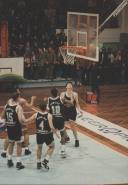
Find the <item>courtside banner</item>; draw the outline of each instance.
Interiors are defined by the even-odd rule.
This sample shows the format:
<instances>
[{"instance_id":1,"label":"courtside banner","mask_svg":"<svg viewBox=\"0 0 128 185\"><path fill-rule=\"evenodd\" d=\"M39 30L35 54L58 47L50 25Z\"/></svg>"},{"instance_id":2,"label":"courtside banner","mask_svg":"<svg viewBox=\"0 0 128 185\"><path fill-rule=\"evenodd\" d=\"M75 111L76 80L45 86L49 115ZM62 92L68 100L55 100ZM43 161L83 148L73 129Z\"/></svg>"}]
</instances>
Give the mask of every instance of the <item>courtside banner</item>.
<instances>
[{"instance_id":1,"label":"courtside banner","mask_svg":"<svg viewBox=\"0 0 128 185\"><path fill-rule=\"evenodd\" d=\"M83 111L83 114L78 113L76 121L77 124L86 128L96 133L117 143L127 148L128 148L128 129L122 127L108 121L91 114L87 112Z\"/></svg>"}]
</instances>

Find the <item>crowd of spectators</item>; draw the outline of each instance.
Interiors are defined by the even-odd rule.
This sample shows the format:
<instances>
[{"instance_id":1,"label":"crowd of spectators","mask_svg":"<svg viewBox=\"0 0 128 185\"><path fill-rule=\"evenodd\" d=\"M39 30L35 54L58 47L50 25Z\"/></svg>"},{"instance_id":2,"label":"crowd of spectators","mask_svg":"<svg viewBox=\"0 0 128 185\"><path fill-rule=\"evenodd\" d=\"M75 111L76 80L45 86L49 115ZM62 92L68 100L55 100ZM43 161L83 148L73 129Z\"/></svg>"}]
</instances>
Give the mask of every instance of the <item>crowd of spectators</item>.
<instances>
[{"instance_id":1,"label":"crowd of spectators","mask_svg":"<svg viewBox=\"0 0 128 185\"><path fill-rule=\"evenodd\" d=\"M72 64L64 64L64 62L62 56L61 57L59 50L57 54L53 48L49 47L48 49L40 48L39 47L38 55L37 55L33 52L31 56L32 57L25 57L25 77L29 79L45 79L66 78L72 78L75 82L76 85L86 84L90 84L92 81L92 77L91 79L93 68L93 62L88 61L83 59L75 58L74 65ZM111 48L106 49L103 47L100 52L99 55L99 62L97 62L96 67L98 76L100 83L106 83L115 84L124 83L128 83L128 54L127 50L119 51L121 50L114 51L113 52ZM98 77L93 77L95 79Z\"/></svg>"},{"instance_id":2,"label":"crowd of spectators","mask_svg":"<svg viewBox=\"0 0 128 185\"><path fill-rule=\"evenodd\" d=\"M81 59L76 58L74 65L69 64L65 64L61 55L60 56L59 47L65 43L67 39L64 30L66 27L66 17L67 11L83 11L83 3L86 3L86 7L88 11L95 12L100 7L101 1L97 1L97 4L90 0L90 1L81 0L76 3L72 4L72 0L67 1L63 0L58 1L52 0L37 0L17 0L19 1L14 0L2 0L0 3L0 21L6 20L8 22L9 30L9 57L15 57L24 56L24 77L28 79L44 79L67 78L71 78L75 81L75 85L88 84L92 83L92 79L96 79L98 79L102 83L128 83L128 50L121 50L114 51L110 48L107 49L103 47L100 53L99 61L96 66L96 70L92 70L95 66L91 62ZM103 7L113 7L115 6L107 6L103 3ZM60 28L60 32L56 32L56 28ZM97 75L96 78L91 77ZM111 11L110 8L107 12ZM78 4L82 6L80 8ZM92 73L96 72L94 75ZM97 5L97 6L94 10L94 8Z\"/></svg>"}]
</instances>

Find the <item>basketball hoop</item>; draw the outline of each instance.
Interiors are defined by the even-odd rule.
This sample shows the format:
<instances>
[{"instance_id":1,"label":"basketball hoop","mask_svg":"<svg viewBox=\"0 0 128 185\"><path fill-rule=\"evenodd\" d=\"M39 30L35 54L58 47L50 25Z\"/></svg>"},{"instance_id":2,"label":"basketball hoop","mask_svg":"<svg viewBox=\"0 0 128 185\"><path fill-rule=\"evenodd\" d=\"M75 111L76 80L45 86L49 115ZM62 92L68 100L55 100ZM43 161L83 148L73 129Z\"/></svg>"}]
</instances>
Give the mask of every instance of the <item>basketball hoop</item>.
<instances>
[{"instance_id":1,"label":"basketball hoop","mask_svg":"<svg viewBox=\"0 0 128 185\"><path fill-rule=\"evenodd\" d=\"M85 50L87 49L83 47L69 46L64 45L64 46L59 47L60 52L64 60L64 63L67 64L72 64L73 65L74 64L74 60L76 56L74 55L77 55L79 52L79 55L83 55L83 52L87 51ZM69 54L67 53L71 53L71 55Z\"/></svg>"},{"instance_id":2,"label":"basketball hoop","mask_svg":"<svg viewBox=\"0 0 128 185\"><path fill-rule=\"evenodd\" d=\"M74 64L74 60L75 56L68 55L67 52L67 46L61 46L60 48L59 46L60 53L62 56L65 64L72 64L73 65Z\"/></svg>"}]
</instances>

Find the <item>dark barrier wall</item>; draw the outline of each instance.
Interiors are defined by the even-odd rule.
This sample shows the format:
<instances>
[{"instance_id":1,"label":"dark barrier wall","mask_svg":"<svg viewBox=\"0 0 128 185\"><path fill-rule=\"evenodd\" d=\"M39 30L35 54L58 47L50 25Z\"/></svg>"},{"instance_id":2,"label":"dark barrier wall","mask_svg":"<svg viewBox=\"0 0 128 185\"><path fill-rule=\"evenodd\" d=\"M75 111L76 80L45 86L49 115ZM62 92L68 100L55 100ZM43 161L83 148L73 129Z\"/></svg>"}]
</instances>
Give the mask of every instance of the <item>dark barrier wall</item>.
<instances>
[{"instance_id":1,"label":"dark barrier wall","mask_svg":"<svg viewBox=\"0 0 128 185\"><path fill-rule=\"evenodd\" d=\"M120 47L123 49L128 49L128 33L121 33L120 36Z\"/></svg>"}]
</instances>

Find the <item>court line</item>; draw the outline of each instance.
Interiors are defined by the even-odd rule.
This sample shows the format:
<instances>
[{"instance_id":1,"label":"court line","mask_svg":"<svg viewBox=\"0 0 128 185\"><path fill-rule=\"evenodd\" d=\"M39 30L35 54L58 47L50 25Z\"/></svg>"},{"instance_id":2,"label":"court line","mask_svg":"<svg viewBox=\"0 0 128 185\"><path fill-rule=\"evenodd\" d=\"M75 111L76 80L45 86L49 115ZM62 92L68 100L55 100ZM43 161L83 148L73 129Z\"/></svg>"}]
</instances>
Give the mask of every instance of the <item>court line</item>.
<instances>
[{"instance_id":1,"label":"court line","mask_svg":"<svg viewBox=\"0 0 128 185\"><path fill-rule=\"evenodd\" d=\"M113 123L102 118L96 116L83 110L83 114L79 114L79 112L76 119L76 123L77 123L81 126L86 128L100 135L113 141L114 142L119 144L127 148L128 150L128 129L125 128Z\"/></svg>"},{"instance_id":2,"label":"court line","mask_svg":"<svg viewBox=\"0 0 128 185\"><path fill-rule=\"evenodd\" d=\"M89 138L93 139L98 142L110 148L115 151L120 153L126 156L128 156L128 149L116 143L111 140L100 135L86 128L81 126L82 125L76 124L74 121L74 123L76 127L77 131L86 136L91 137ZM70 125L68 124L66 124L66 128L69 129L70 129Z\"/></svg>"},{"instance_id":3,"label":"court line","mask_svg":"<svg viewBox=\"0 0 128 185\"><path fill-rule=\"evenodd\" d=\"M116 151L126 156L128 156L128 149L125 147L107 138L100 135L101 134L97 134L97 133L92 131L87 128L86 128L82 126L78 124L80 123L75 123L78 133L79 132L99 142L102 144L106 145L107 146L115 151ZM33 111L24 112L27 113L31 113L34 111L36 111L34 112L40 111L37 107L33 106L32 106L31 110L32 108ZM66 127L69 128L71 127L67 124ZM2 106L0 106L0 107L4 107Z\"/></svg>"},{"instance_id":4,"label":"court line","mask_svg":"<svg viewBox=\"0 0 128 185\"><path fill-rule=\"evenodd\" d=\"M95 140L101 143L102 144L106 145L107 146L115 151L116 151L126 156L128 156L128 149L121 145L109 139L102 136L101 135L94 132L82 126L77 123L75 123L77 130L78 131L83 134L90 137ZM32 110L37 111L35 112L40 111L40 109L34 106L32 106ZM69 125L68 128L70 128Z\"/></svg>"},{"instance_id":5,"label":"court line","mask_svg":"<svg viewBox=\"0 0 128 185\"><path fill-rule=\"evenodd\" d=\"M126 156L128 156L128 149L124 147L123 146L118 144L119 143L116 143L113 141L98 134L92 131L77 124L76 125L77 131L97 141L97 142L101 142L99 143L103 144L117 152L118 152Z\"/></svg>"}]
</instances>

